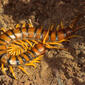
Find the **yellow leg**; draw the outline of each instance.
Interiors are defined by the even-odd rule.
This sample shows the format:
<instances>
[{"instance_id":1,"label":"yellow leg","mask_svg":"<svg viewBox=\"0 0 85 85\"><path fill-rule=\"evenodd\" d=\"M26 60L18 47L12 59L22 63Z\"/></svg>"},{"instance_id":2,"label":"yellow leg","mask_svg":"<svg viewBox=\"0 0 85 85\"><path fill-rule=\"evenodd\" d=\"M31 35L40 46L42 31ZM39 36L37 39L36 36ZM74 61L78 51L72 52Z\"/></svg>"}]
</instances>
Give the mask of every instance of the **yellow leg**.
<instances>
[{"instance_id":1,"label":"yellow leg","mask_svg":"<svg viewBox=\"0 0 85 85\"><path fill-rule=\"evenodd\" d=\"M19 44L20 44L24 47L25 51L28 49L28 45L24 42L21 40L20 39Z\"/></svg>"},{"instance_id":2,"label":"yellow leg","mask_svg":"<svg viewBox=\"0 0 85 85\"><path fill-rule=\"evenodd\" d=\"M4 64L1 64L1 66L3 74L6 74L6 68L4 68Z\"/></svg>"},{"instance_id":3,"label":"yellow leg","mask_svg":"<svg viewBox=\"0 0 85 85\"><path fill-rule=\"evenodd\" d=\"M23 48L22 50L20 46L17 46L13 44L10 44L12 45L8 47L7 52L13 55L19 55L19 53L23 53L24 52Z\"/></svg>"},{"instance_id":4,"label":"yellow leg","mask_svg":"<svg viewBox=\"0 0 85 85\"><path fill-rule=\"evenodd\" d=\"M49 31L52 30L53 30L54 25L50 26L52 27L49 27L46 35L43 40L43 44L46 44L46 40L49 34Z\"/></svg>"},{"instance_id":5,"label":"yellow leg","mask_svg":"<svg viewBox=\"0 0 85 85\"><path fill-rule=\"evenodd\" d=\"M47 38L49 34L50 29L51 30L53 30L54 25L52 25L48 30L46 35L43 40L43 44L47 44L46 41Z\"/></svg>"},{"instance_id":6,"label":"yellow leg","mask_svg":"<svg viewBox=\"0 0 85 85\"><path fill-rule=\"evenodd\" d=\"M66 50L68 49L59 47L48 45L46 45L46 48L54 49L58 49L68 51Z\"/></svg>"},{"instance_id":7,"label":"yellow leg","mask_svg":"<svg viewBox=\"0 0 85 85\"><path fill-rule=\"evenodd\" d=\"M71 40L65 39L61 40L57 42L60 43L67 41L69 42Z\"/></svg>"},{"instance_id":8,"label":"yellow leg","mask_svg":"<svg viewBox=\"0 0 85 85\"><path fill-rule=\"evenodd\" d=\"M35 40L30 40L36 44L37 44L39 43Z\"/></svg>"},{"instance_id":9,"label":"yellow leg","mask_svg":"<svg viewBox=\"0 0 85 85\"><path fill-rule=\"evenodd\" d=\"M72 39L70 38L78 37L83 38L79 35L72 35L67 38L68 39Z\"/></svg>"},{"instance_id":10,"label":"yellow leg","mask_svg":"<svg viewBox=\"0 0 85 85\"><path fill-rule=\"evenodd\" d=\"M29 44L32 48L32 43L28 40L24 40Z\"/></svg>"},{"instance_id":11,"label":"yellow leg","mask_svg":"<svg viewBox=\"0 0 85 85\"><path fill-rule=\"evenodd\" d=\"M63 45L59 42L46 42L47 45Z\"/></svg>"},{"instance_id":12,"label":"yellow leg","mask_svg":"<svg viewBox=\"0 0 85 85\"><path fill-rule=\"evenodd\" d=\"M20 69L29 76L28 72L22 67L20 66L17 67Z\"/></svg>"},{"instance_id":13,"label":"yellow leg","mask_svg":"<svg viewBox=\"0 0 85 85\"><path fill-rule=\"evenodd\" d=\"M66 39L61 40L56 42L46 42L45 45L47 48L57 48L58 50L58 47L54 46L50 46L53 45L58 45L62 46L62 44L60 43L67 41L69 42L71 40L67 40L74 37L80 37L80 38L82 37L77 35L73 35L71 36L70 36Z\"/></svg>"},{"instance_id":14,"label":"yellow leg","mask_svg":"<svg viewBox=\"0 0 85 85\"><path fill-rule=\"evenodd\" d=\"M59 29L60 25L57 25L56 30L59 31Z\"/></svg>"},{"instance_id":15,"label":"yellow leg","mask_svg":"<svg viewBox=\"0 0 85 85\"><path fill-rule=\"evenodd\" d=\"M34 27L32 23L31 19L29 19L29 24L28 22L29 27Z\"/></svg>"},{"instance_id":16,"label":"yellow leg","mask_svg":"<svg viewBox=\"0 0 85 85\"><path fill-rule=\"evenodd\" d=\"M51 49L55 48L58 49L58 47L54 46L52 46L48 44L47 46L46 44L46 48L50 48Z\"/></svg>"},{"instance_id":17,"label":"yellow leg","mask_svg":"<svg viewBox=\"0 0 85 85\"><path fill-rule=\"evenodd\" d=\"M5 28L1 27L3 28L0 28L0 29L2 32L6 32Z\"/></svg>"},{"instance_id":18,"label":"yellow leg","mask_svg":"<svg viewBox=\"0 0 85 85\"><path fill-rule=\"evenodd\" d=\"M35 69L36 67L37 66L33 63L40 63L40 61L43 56L44 55L41 55L39 56L33 60L28 63L27 63L24 65L30 66L34 66Z\"/></svg>"},{"instance_id":19,"label":"yellow leg","mask_svg":"<svg viewBox=\"0 0 85 85\"><path fill-rule=\"evenodd\" d=\"M17 79L13 70L12 66L9 66L10 71L15 79Z\"/></svg>"},{"instance_id":20,"label":"yellow leg","mask_svg":"<svg viewBox=\"0 0 85 85\"><path fill-rule=\"evenodd\" d=\"M29 66L33 66L34 68L38 67L33 63L27 63L24 65Z\"/></svg>"},{"instance_id":21,"label":"yellow leg","mask_svg":"<svg viewBox=\"0 0 85 85\"><path fill-rule=\"evenodd\" d=\"M56 42L48 42L48 44L52 44L56 45L54 44L58 45L62 45L60 43L67 41L69 42L71 40L67 40L72 38L75 37L80 37L81 39L81 36L77 35L72 35L67 38Z\"/></svg>"},{"instance_id":22,"label":"yellow leg","mask_svg":"<svg viewBox=\"0 0 85 85\"><path fill-rule=\"evenodd\" d=\"M64 40L53 42L46 42L45 45L47 48L58 48L55 46L51 46L53 45L57 45L62 46L62 44L61 43L65 41L69 41L70 40L62 39Z\"/></svg>"},{"instance_id":23,"label":"yellow leg","mask_svg":"<svg viewBox=\"0 0 85 85\"><path fill-rule=\"evenodd\" d=\"M51 25L51 27L49 28L52 32L54 25Z\"/></svg>"},{"instance_id":24,"label":"yellow leg","mask_svg":"<svg viewBox=\"0 0 85 85\"><path fill-rule=\"evenodd\" d=\"M64 30L64 26L62 20L60 24L62 30L63 28Z\"/></svg>"},{"instance_id":25,"label":"yellow leg","mask_svg":"<svg viewBox=\"0 0 85 85\"><path fill-rule=\"evenodd\" d=\"M49 29L44 39L43 40L43 44L47 43L46 42L47 36L48 38L49 31Z\"/></svg>"},{"instance_id":26,"label":"yellow leg","mask_svg":"<svg viewBox=\"0 0 85 85\"><path fill-rule=\"evenodd\" d=\"M17 23L16 28L19 28L21 26L18 24Z\"/></svg>"},{"instance_id":27,"label":"yellow leg","mask_svg":"<svg viewBox=\"0 0 85 85\"><path fill-rule=\"evenodd\" d=\"M25 22L22 26L22 28L26 27L26 23Z\"/></svg>"},{"instance_id":28,"label":"yellow leg","mask_svg":"<svg viewBox=\"0 0 85 85\"><path fill-rule=\"evenodd\" d=\"M31 40L34 44L30 47L34 47L35 44L37 44L39 43L35 40Z\"/></svg>"}]
</instances>

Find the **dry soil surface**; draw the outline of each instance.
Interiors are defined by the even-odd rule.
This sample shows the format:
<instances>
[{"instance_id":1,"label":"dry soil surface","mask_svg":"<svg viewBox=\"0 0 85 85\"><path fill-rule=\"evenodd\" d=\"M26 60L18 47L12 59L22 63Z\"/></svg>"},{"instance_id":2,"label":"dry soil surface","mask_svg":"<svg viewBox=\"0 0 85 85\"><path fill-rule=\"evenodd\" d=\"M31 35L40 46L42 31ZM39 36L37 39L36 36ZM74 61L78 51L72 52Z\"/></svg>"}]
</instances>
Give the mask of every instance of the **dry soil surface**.
<instances>
[{"instance_id":1,"label":"dry soil surface","mask_svg":"<svg viewBox=\"0 0 85 85\"><path fill-rule=\"evenodd\" d=\"M50 25L54 24L56 27L62 21L66 28L69 25L73 19L80 14L83 15L78 21L77 24L77 26L84 26L83 29L78 30L75 34L81 36L81 37L72 38L71 37L70 42L66 42L62 43L63 47L67 49L65 50L47 49L42 60L41 60L40 64L36 63L37 67L36 69L31 66L27 67L24 68L29 72L29 76L28 76L20 70L17 68L13 68L18 79L16 80L12 78L9 71L6 73L9 75L3 75L3 74L0 69L0 85L85 85L85 36L84 38L85 34L85 1L83 0L0 0L0 28L3 27L4 27L5 30L11 29L15 29L16 24L21 24L25 22L29 19L31 19L34 26L36 27L43 26L46 30Z\"/></svg>"}]
</instances>

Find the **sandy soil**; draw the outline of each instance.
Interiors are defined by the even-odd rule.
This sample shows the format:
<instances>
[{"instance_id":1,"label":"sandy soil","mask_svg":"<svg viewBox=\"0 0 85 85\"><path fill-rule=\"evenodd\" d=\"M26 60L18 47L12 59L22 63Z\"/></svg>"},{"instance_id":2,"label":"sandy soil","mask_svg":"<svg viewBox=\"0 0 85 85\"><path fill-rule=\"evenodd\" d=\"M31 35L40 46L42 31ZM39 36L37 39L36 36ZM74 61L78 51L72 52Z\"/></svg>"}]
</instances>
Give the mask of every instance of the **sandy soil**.
<instances>
[{"instance_id":1,"label":"sandy soil","mask_svg":"<svg viewBox=\"0 0 85 85\"><path fill-rule=\"evenodd\" d=\"M0 85L85 85L85 36L85 28L82 29L81 28L78 32L74 33L81 36L82 37L74 38L70 39L70 42L66 42L62 44L66 49L67 50L59 50L51 49L47 49L45 54L40 64L36 64L37 66L37 68L36 69L32 67L25 67L29 74L29 76L28 76L22 72L22 71L17 68L14 68L16 75L18 79L16 80L15 80L10 76L10 72L6 73L9 75L3 75L1 71L0 72ZM5 30L12 29L14 29L16 24L21 24L28 20L29 19L31 19L35 27L42 26L46 29L52 24L57 25L62 21L66 27L67 26L71 23L72 19L79 14L85 13L85 1L83 0L0 0L0 28L4 26ZM85 15L83 15L80 20L79 20L77 25L80 26L85 26Z\"/></svg>"}]
</instances>

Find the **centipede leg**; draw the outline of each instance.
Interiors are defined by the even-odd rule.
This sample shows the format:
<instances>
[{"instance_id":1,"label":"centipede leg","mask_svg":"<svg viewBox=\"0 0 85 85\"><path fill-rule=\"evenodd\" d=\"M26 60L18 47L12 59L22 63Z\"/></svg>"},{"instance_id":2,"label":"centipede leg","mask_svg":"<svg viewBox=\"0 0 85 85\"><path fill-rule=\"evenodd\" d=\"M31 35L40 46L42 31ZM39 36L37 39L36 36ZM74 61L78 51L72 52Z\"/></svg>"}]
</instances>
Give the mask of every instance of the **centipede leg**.
<instances>
[{"instance_id":1,"label":"centipede leg","mask_svg":"<svg viewBox=\"0 0 85 85\"><path fill-rule=\"evenodd\" d=\"M80 37L81 39L81 36L79 35L72 35L70 36L66 39L70 39L76 37Z\"/></svg>"},{"instance_id":2,"label":"centipede leg","mask_svg":"<svg viewBox=\"0 0 85 85\"><path fill-rule=\"evenodd\" d=\"M6 74L6 68L4 68L4 64L1 64L1 66L3 74Z\"/></svg>"},{"instance_id":3,"label":"centipede leg","mask_svg":"<svg viewBox=\"0 0 85 85\"><path fill-rule=\"evenodd\" d=\"M36 68L36 65L33 63L40 63L40 61L43 56L44 55L41 55L39 56L35 59L30 62L25 64L27 66L34 66L32 67Z\"/></svg>"},{"instance_id":4,"label":"centipede leg","mask_svg":"<svg viewBox=\"0 0 85 85\"><path fill-rule=\"evenodd\" d=\"M52 48L56 49L59 49L61 47L52 46L48 44L47 46L46 44L46 48L54 49Z\"/></svg>"},{"instance_id":5,"label":"centipede leg","mask_svg":"<svg viewBox=\"0 0 85 85\"><path fill-rule=\"evenodd\" d=\"M39 43L35 40L30 40L36 44L37 44Z\"/></svg>"},{"instance_id":6,"label":"centipede leg","mask_svg":"<svg viewBox=\"0 0 85 85\"><path fill-rule=\"evenodd\" d=\"M22 40L19 41L19 43L25 48L25 52L28 48L28 45L26 43L22 42Z\"/></svg>"},{"instance_id":7,"label":"centipede leg","mask_svg":"<svg viewBox=\"0 0 85 85\"><path fill-rule=\"evenodd\" d=\"M36 40L30 40L35 43L32 45L33 48L35 44L39 44L38 43Z\"/></svg>"},{"instance_id":8,"label":"centipede leg","mask_svg":"<svg viewBox=\"0 0 85 85\"><path fill-rule=\"evenodd\" d=\"M21 66L18 66L19 70L20 69L29 76L28 72Z\"/></svg>"},{"instance_id":9,"label":"centipede leg","mask_svg":"<svg viewBox=\"0 0 85 85\"><path fill-rule=\"evenodd\" d=\"M44 39L43 40L43 44L48 45L49 49L50 47L49 48L50 44L56 45L54 44L58 45L62 45L60 43L56 42L46 42L46 40L49 34L49 29ZM52 47L51 46L51 48L52 48Z\"/></svg>"},{"instance_id":10,"label":"centipede leg","mask_svg":"<svg viewBox=\"0 0 85 85\"><path fill-rule=\"evenodd\" d=\"M46 40L49 34L49 29L44 39L43 40L43 44L46 44Z\"/></svg>"},{"instance_id":11,"label":"centipede leg","mask_svg":"<svg viewBox=\"0 0 85 85\"><path fill-rule=\"evenodd\" d=\"M41 55L39 56L35 59L32 61L30 62L33 63L40 63L40 61L43 56L44 55Z\"/></svg>"},{"instance_id":12,"label":"centipede leg","mask_svg":"<svg viewBox=\"0 0 85 85\"><path fill-rule=\"evenodd\" d=\"M21 26L18 24L17 23L16 28L19 28Z\"/></svg>"},{"instance_id":13,"label":"centipede leg","mask_svg":"<svg viewBox=\"0 0 85 85\"><path fill-rule=\"evenodd\" d=\"M22 26L22 28L26 27L26 23L25 22Z\"/></svg>"},{"instance_id":14,"label":"centipede leg","mask_svg":"<svg viewBox=\"0 0 85 85\"><path fill-rule=\"evenodd\" d=\"M28 22L29 27L34 27L32 23L31 19L29 19L29 24Z\"/></svg>"},{"instance_id":15,"label":"centipede leg","mask_svg":"<svg viewBox=\"0 0 85 85\"><path fill-rule=\"evenodd\" d=\"M27 63L24 65L29 66L33 66L34 68L38 67L33 63Z\"/></svg>"},{"instance_id":16,"label":"centipede leg","mask_svg":"<svg viewBox=\"0 0 85 85\"><path fill-rule=\"evenodd\" d=\"M11 47L10 45L7 50L10 54L14 55L18 55L23 52L22 48L21 50L19 46L16 47L16 45L12 44L11 43Z\"/></svg>"},{"instance_id":17,"label":"centipede leg","mask_svg":"<svg viewBox=\"0 0 85 85\"><path fill-rule=\"evenodd\" d=\"M52 31L54 27L53 23L49 29Z\"/></svg>"},{"instance_id":18,"label":"centipede leg","mask_svg":"<svg viewBox=\"0 0 85 85\"><path fill-rule=\"evenodd\" d=\"M2 34L7 31L6 29L2 27L1 29L0 27L0 34Z\"/></svg>"},{"instance_id":19,"label":"centipede leg","mask_svg":"<svg viewBox=\"0 0 85 85\"><path fill-rule=\"evenodd\" d=\"M45 45L47 48L58 48L55 46L51 46L53 45L57 45L61 46L63 45L59 42L46 42Z\"/></svg>"},{"instance_id":20,"label":"centipede leg","mask_svg":"<svg viewBox=\"0 0 85 85\"><path fill-rule=\"evenodd\" d=\"M60 24L62 30L63 28L64 30L64 26L62 20Z\"/></svg>"},{"instance_id":21,"label":"centipede leg","mask_svg":"<svg viewBox=\"0 0 85 85\"><path fill-rule=\"evenodd\" d=\"M60 26L61 25L57 25L56 30L58 31Z\"/></svg>"},{"instance_id":22,"label":"centipede leg","mask_svg":"<svg viewBox=\"0 0 85 85\"><path fill-rule=\"evenodd\" d=\"M10 71L15 79L17 79L13 70L12 66L9 66Z\"/></svg>"},{"instance_id":23,"label":"centipede leg","mask_svg":"<svg viewBox=\"0 0 85 85\"><path fill-rule=\"evenodd\" d=\"M50 45L57 45L61 46L62 45L61 42L48 42L45 44ZM63 42L63 41L62 40L62 42Z\"/></svg>"}]
</instances>

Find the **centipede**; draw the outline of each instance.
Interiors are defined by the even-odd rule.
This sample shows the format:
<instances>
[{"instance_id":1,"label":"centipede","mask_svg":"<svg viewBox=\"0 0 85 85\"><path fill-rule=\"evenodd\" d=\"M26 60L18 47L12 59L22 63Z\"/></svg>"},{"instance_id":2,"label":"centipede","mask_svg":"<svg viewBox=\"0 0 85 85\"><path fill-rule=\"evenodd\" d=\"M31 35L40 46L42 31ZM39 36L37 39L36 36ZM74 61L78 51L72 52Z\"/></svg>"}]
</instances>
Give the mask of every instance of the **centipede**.
<instances>
[{"instance_id":1,"label":"centipede","mask_svg":"<svg viewBox=\"0 0 85 85\"><path fill-rule=\"evenodd\" d=\"M76 27L76 24L78 20L78 16L77 18L73 20L73 22L67 27L65 29L62 23L56 27L56 28L55 30L53 25L51 25L49 29L43 29L42 27L38 28L36 28L31 24L33 23L25 24L25 25L21 27L17 26L16 29L9 30L0 35L0 60L2 71L5 75L6 74L4 65L5 66L7 65L9 67L10 71L15 79L16 79L16 77L14 73L13 68L15 66L22 70L23 71L28 75L27 70L26 72L22 66L27 65L25 66L31 65L35 67L36 67L34 63L35 63L39 62L40 58L44 55L46 47L47 48L52 49L50 48L60 49L53 45L61 45L61 43L67 41L69 38L76 37L72 35L75 33L78 29L79 31L79 27Z\"/></svg>"}]
</instances>

